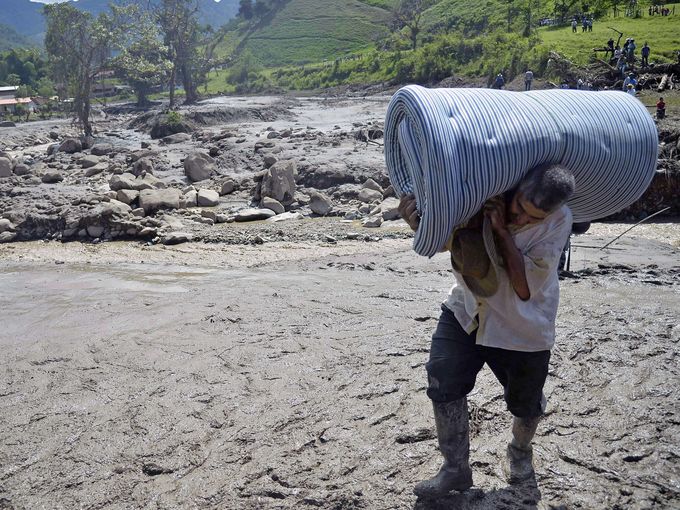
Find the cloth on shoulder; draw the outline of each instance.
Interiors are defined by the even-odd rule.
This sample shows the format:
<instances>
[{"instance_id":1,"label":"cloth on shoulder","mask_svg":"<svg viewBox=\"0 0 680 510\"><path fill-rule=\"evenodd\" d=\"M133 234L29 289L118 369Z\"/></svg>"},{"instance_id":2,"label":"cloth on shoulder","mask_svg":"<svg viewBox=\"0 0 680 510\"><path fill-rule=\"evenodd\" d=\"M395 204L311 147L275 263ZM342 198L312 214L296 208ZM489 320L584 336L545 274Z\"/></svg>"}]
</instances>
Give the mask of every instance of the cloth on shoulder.
<instances>
[{"instance_id":1,"label":"cloth on shoulder","mask_svg":"<svg viewBox=\"0 0 680 510\"><path fill-rule=\"evenodd\" d=\"M618 92L599 92L556 90L513 92L485 89L429 89L413 84L399 90L393 97L387 109L385 128L385 158L390 179L398 196L414 192L421 216L421 223L414 240L414 251L425 256L432 256L441 250L455 227L470 219L488 199L514 188L529 169L546 162L559 163L573 171L576 181L576 192L568 203L576 222L589 221L612 214L628 206L640 197L652 180L656 166L658 139L657 129L645 106L632 96Z\"/></svg>"}]
</instances>

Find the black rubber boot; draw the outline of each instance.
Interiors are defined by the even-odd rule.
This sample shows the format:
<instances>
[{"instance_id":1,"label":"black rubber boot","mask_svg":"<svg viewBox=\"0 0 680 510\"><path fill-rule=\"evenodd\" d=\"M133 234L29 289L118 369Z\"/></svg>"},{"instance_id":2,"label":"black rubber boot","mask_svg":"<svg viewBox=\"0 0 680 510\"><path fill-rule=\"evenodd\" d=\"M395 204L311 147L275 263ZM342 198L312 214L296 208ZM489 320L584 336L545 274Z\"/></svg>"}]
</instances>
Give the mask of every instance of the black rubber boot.
<instances>
[{"instance_id":1,"label":"black rubber boot","mask_svg":"<svg viewBox=\"0 0 680 510\"><path fill-rule=\"evenodd\" d=\"M444 463L437 474L432 478L421 482L416 485L413 492L419 497L432 498L443 496L453 490L463 491L473 486L472 473L469 463L469 431L467 399L463 398L455 401L442 403L433 402L435 421L441 454L444 458Z\"/></svg>"},{"instance_id":2,"label":"black rubber boot","mask_svg":"<svg viewBox=\"0 0 680 510\"><path fill-rule=\"evenodd\" d=\"M506 471L507 481L511 484L517 484L533 477L535 473L533 465L533 453L531 442L534 436L541 417L525 418L514 417L512 431L513 435L513 439L507 448L507 455L508 463Z\"/></svg>"}]
</instances>

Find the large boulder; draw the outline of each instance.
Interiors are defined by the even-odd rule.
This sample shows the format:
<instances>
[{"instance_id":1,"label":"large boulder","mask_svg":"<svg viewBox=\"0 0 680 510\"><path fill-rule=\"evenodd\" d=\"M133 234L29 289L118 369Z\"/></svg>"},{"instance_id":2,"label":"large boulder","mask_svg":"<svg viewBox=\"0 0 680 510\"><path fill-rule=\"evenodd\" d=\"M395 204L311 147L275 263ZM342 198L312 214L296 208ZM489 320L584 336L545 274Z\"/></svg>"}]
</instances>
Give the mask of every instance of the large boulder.
<instances>
[{"instance_id":1,"label":"large boulder","mask_svg":"<svg viewBox=\"0 0 680 510\"><path fill-rule=\"evenodd\" d=\"M330 213L333 208L333 203L329 197L321 193L314 191L309 192L310 200L309 206L312 212L319 215L324 216Z\"/></svg>"},{"instance_id":2,"label":"large boulder","mask_svg":"<svg viewBox=\"0 0 680 510\"><path fill-rule=\"evenodd\" d=\"M233 193L237 187L237 183L232 179L226 179L222 184L220 192L221 195L225 195Z\"/></svg>"},{"instance_id":3,"label":"large boulder","mask_svg":"<svg viewBox=\"0 0 680 510\"><path fill-rule=\"evenodd\" d=\"M12 172L12 163L8 158L0 157L0 178L7 177L11 177L13 173Z\"/></svg>"},{"instance_id":4,"label":"large boulder","mask_svg":"<svg viewBox=\"0 0 680 510\"><path fill-rule=\"evenodd\" d=\"M87 155L80 159L79 163L80 163L81 167L86 169L92 167L96 165L100 162L99 157L94 155Z\"/></svg>"},{"instance_id":5,"label":"large boulder","mask_svg":"<svg viewBox=\"0 0 680 510\"><path fill-rule=\"evenodd\" d=\"M138 160L133 163L132 168L132 174L136 176L142 176L148 174L153 174L154 166L152 159L146 157Z\"/></svg>"},{"instance_id":6,"label":"large boulder","mask_svg":"<svg viewBox=\"0 0 680 510\"><path fill-rule=\"evenodd\" d=\"M204 207L212 207L218 205L219 201L219 194L215 191L207 189L199 189L197 195L197 205Z\"/></svg>"},{"instance_id":7,"label":"large boulder","mask_svg":"<svg viewBox=\"0 0 680 510\"><path fill-rule=\"evenodd\" d=\"M113 151L113 145L106 143L100 143L93 145L90 151L92 155L97 156L103 156L108 154Z\"/></svg>"},{"instance_id":8,"label":"large boulder","mask_svg":"<svg viewBox=\"0 0 680 510\"><path fill-rule=\"evenodd\" d=\"M132 204L139 196L139 191L128 189L121 189L117 191L117 197L118 201L128 205Z\"/></svg>"},{"instance_id":9,"label":"large boulder","mask_svg":"<svg viewBox=\"0 0 680 510\"><path fill-rule=\"evenodd\" d=\"M384 200L380 205L380 211L382 215L383 220L388 221L400 219L400 215L398 209L399 204L399 200L395 198L391 197Z\"/></svg>"},{"instance_id":10,"label":"large boulder","mask_svg":"<svg viewBox=\"0 0 680 510\"><path fill-rule=\"evenodd\" d=\"M159 190L151 189L145 189L140 191L139 200L140 207L144 209L145 213L153 212L162 208L171 209L175 209L179 208L181 192L175 188L170 188Z\"/></svg>"},{"instance_id":11,"label":"large boulder","mask_svg":"<svg viewBox=\"0 0 680 510\"><path fill-rule=\"evenodd\" d=\"M82 151L83 147L81 140L74 138L68 138L61 143L58 148L58 152L65 152L71 154Z\"/></svg>"},{"instance_id":12,"label":"large boulder","mask_svg":"<svg viewBox=\"0 0 680 510\"><path fill-rule=\"evenodd\" d=\"M263 197L260 204L262 208L270 209L277 214L282 214L285 210L284 206L276 200L270 197Z\"/></svg>"},{"instance_id":13,"label":"large boulder","mask_svg":"<svg viewBox=\"0 0 680 510\"><path fill-rule=\"evenodd\" d=\"M120 175L113 175L109 181L109 186L112 191L117 191L123 189L135 190L139 191L147 189L164 188L165 184L153 175L147 174L142 177L136 177L130 173L124 173Z\"/></svg>"},{"instance_id":14,"label":"large boulder","mask_svg":"<svg viewBox=\"0 0 680 510\"><path fill-rule=\"evenodd\" d=\"M186 176L188 177L190 181L195 182L207 179L216 171L216 165L214 159L207 154L197 151L187 156L184 161L184 168Z\"/></svg>"},{"instance_id":15,"label":"large boulder","mask_svg":"<svg viewBox=\"0 0 680 510\"><path fill-rule=\"evenodd\" d=\"M358 197L357 197L359 201L366 203L370 203L378 201L382 201L383 197L382 192L378 191L368 188L363 188L359 193Z\"/></svg>"},{"instance_id":16,"label":"large boulder","mask_svg":"<svg viewBox=\"0 0 680 510\"><path fill-rule=\"evenodd\" d=\"M24 163L18 163L14 168L14 174L18 176L20 176L27 175L31 173L31 170L29 166Z\"/></svg>"},{"instance_id":17,"label":"large boulder","mask_svg":"<svg viewBox=\"0 0 680 510\"><path fill-rule=\"evenodd\" d=\"M270 209L247 208L249 209L244 209L238 212L235 217L235 222L246 222L250 221L263 220L267 219L276 215L276 213Z\"/></svg>"},{"instance_id":18,"label":"large boulder","mask_svg":"<svg viewBox=\"0 0 680 510\"><path fill-rule=\"evenodd\" d=\"M175 144L190 141L192 136L187 133L182 132L180 133L176 133L162 138L162 142L167 145L171 144Z\"/></svg>"},{"instance_id":19,"label":"large boulder","mask_svg":"<svg viewBox=\"0 0 680 510\"><path fill-rule=\"evenodd\" d=\"M261 184L260 193L261 197L270 197L285 205L289 205L294 201L295 189L296 166L295 162L291 160L279 161L275 163L264 173Z\"/></svg>"},{"instance_id":20,"label":"large boulder","mask_svg":"<svg viewBox=\"0 0 680 510\"><path fill-rule=\"evenodd\" d=\"M55 170L49 170L43 175L41 179L43 183L52 184L56 183L61 182L64 178L62 174Z\"/></svg>"},{"instance_id":21,"label":"large boulder","mask_svg":"<svg viewBox=\"0 0 680 510\"><path fill-rule=\"evenodd\" d=\"M385 192L384 191L382 187L373 179L372 178L368 178L363 184L363 188L368 189L374 190L380 192L381 194Z\"/></svg>"}]
</instances>

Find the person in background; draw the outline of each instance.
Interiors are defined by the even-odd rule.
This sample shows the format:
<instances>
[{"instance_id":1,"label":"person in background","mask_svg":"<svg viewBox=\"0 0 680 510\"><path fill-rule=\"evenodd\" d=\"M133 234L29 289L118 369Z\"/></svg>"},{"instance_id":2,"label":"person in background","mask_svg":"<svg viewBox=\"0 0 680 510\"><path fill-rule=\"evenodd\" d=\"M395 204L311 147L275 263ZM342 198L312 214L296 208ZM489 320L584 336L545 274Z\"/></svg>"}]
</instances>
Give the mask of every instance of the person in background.
<instances>
[{"instance_id":1,"label":"person in background","mask_svg":"<svg viewBox=\"0 0 680 510\"><path fill-rule=\"evenodd\" d=\"M492 88L497 89L502 89L505 83L504 77L503 77L502 73L498 73L493 83Z\"/></svg>"},{"instance_id":2,"label":"person in background","mask_svg":"<svg viewBox=\"0 0 680 510\"><path fill-rule=\"evenodd\" d=\"M650 48L647 43L648 42L645 42L641 50L642 60L642 64L641 62L642 67L645 67L649 66L648 57L649 59L650 52Z\"/></svg>"},{"instance_id":3,"label":"person in background","mask_svg":"<svg viewBox=\"0 0 680 510\"><path fill-rule=\"evenodd\" d=\"M571 27L572 25L572 31L573 33L577 33L577 21L574 17L572 20Z\"/></svg>"},{"instance_id":4,"label":"person in background","mask_svg":"<svg viewBox=\"0 0 680 510\"><path fill-rule=\"evenodd\" d=\"M637 92L633 85L628 83L626 92L634 97L635 97Z\"/></svg>"},{"instance_id":5,"label":"person in background","mask_svg":"<svg viewBox=\"0 0 680 510\"><path fill-rule=\"evenodd\" d=\"M660 97L659 100L656 105L656 118L660 120L665 118L665 108L666 106L663 97Z\"/></svg>"},{"instance_id":6,"label":"person in background","mask_svg":"<svg viewBox=\"0 0 680 510\"><path fill-rule=\"evenodd\" d=\"M628 86L630 85L634 87L637 85L637 81L634 77L634 75L631 71L625 79L623 83L623 91L626 92L628 91Z\"/></svg>"},{"instance_id":7,"label":"person in background","mask_svg":"<svg viewBox=\"0 0 680 510\"><path fill-rule=\"evenodd\" d=\"M524 82L525 80L525 91L530 91L531 89L533 78L533 73L531 70L527 69L525 73Z\"/></svg>"}]
</instances>

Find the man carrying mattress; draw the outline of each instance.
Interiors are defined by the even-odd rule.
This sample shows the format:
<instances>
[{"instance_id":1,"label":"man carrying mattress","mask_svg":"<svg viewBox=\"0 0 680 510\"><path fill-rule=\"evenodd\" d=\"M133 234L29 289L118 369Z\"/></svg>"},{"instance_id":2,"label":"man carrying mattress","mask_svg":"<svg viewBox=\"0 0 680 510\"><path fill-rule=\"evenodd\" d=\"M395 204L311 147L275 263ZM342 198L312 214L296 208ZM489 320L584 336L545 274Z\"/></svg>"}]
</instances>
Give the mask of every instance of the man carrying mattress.
<instances>
[{"instance_id":1,"label":"man carrying mattress","mask_svg":"<svg viewBox=\"0 0 680 510\"><path fill-rule=\"evenodd\" d=\"M503 387L507 408L513 414L512 439L507 448L509 483L516 483L530 478L534 475L531 442L545 407L543 390L555 334L555 321L559 297L557 265L572 228L572 214L565 204L574 191L575 182L571 171L559 165L544 165L530 170L516 188L487 202L481 212L466 225L454 230L449 241L456 282L442 308L442 313L431 343L430 358L426 366L428 378L427 394L433 402L438 439L444 462L437 475L416 485L413 492L420 497L437 497L454 490L463 491L474 485L469 460L469 433L467 396L473 389L477 375L486 362ZM401 199L399 211L413 230L417 230L420 220L414 196L408 195Z\"/></svg>"}]
</instances>

